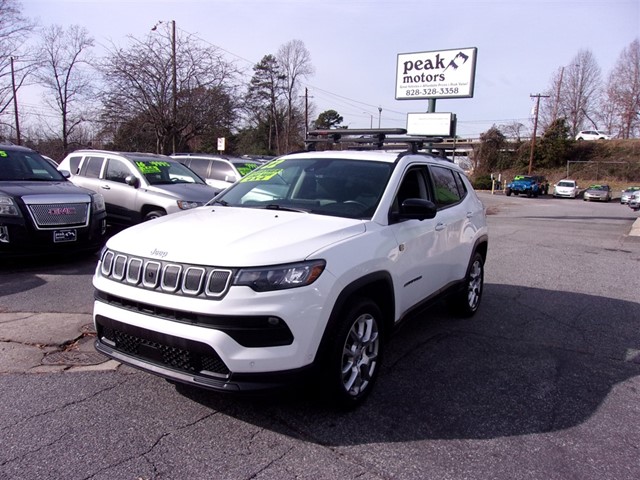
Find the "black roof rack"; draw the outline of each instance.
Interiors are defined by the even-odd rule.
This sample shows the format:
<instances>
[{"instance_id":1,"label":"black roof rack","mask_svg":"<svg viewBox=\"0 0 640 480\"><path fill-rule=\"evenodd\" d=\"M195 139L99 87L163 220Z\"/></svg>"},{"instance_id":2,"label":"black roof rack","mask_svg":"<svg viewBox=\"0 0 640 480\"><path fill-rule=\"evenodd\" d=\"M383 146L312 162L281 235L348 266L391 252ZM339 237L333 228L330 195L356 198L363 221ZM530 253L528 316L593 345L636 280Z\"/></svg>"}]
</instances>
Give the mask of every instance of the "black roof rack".
<instances>
[{"instance_id":1,"label":"black roof rack","mask_svg":"<svg viewBox=\"0 0 640 480\"><path fill-rule=\"evenodd\" d=\"M341 129L322 129L309 131L305 142L307 150L316 150L316 145L321 143L328 144L346 144L348 148L357 149L396 149L406 147L408 144L410 150L415 153L432 143L439 143L443 141L441 137L412 136L406 135L406 129L400 128L391 128L353 129L343 128Z\"/></svg>"}]
</instances>

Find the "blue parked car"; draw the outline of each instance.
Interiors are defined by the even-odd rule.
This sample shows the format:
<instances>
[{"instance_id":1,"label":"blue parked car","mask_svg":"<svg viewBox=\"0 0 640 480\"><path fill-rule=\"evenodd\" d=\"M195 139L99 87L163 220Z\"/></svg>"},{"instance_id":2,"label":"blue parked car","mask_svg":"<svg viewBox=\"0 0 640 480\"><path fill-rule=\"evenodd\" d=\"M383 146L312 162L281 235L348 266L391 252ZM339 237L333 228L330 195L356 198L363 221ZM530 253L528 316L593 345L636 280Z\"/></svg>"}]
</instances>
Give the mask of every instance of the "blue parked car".
<instances>
[{"instance_id":1,"label":"blue parked car","mask_svg":"<svg viewBox=\"0 0 640 480\"><path fill-rule=\"evenodd\" d=\"M514 195L523 194L529 197L537 197L541 193L538 180L532 176L524 175L519 175L514 177L513 181L508 184L505 192L508 197L513 193Z\"/></svg>"}]
</instances>

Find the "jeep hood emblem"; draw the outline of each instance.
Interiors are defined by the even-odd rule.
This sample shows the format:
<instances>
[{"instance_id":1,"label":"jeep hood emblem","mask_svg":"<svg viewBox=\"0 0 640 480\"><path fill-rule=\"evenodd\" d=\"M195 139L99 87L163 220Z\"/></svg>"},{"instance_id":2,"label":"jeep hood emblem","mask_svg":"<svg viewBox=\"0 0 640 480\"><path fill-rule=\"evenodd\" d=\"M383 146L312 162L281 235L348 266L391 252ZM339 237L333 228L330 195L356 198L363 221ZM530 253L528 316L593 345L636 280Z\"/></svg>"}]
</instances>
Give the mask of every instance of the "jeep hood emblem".
<instances>
[{"instance_id":1,"label":"jeep hood emblem","mask_svg":"<svg viewBox=\"0 0 640 480\"><path fill-rule=\"evenodd\" d=\"M168 254L168 252L159 250L154 248L150 253L150 255L162 258L166 257Z\"/></svg>"}]
</instances>

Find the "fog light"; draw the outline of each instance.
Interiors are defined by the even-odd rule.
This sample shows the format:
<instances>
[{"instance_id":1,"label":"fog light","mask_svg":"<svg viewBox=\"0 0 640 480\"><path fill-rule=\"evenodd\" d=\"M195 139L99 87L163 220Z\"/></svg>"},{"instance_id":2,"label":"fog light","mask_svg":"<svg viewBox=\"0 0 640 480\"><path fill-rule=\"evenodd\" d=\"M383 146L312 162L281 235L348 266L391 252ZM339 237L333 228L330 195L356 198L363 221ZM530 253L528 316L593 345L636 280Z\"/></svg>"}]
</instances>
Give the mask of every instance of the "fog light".
<instances>
[{"instance_id":1,"label":"fog light","mask_svg":"<svg viewBox=\"0 0 640 480\"><path fill-rule=\"evenodd\" d=\"M6 226L0 226L0 243L8 243L10 242L9 235L8 227Z\"/></svg>"}]
</instances>

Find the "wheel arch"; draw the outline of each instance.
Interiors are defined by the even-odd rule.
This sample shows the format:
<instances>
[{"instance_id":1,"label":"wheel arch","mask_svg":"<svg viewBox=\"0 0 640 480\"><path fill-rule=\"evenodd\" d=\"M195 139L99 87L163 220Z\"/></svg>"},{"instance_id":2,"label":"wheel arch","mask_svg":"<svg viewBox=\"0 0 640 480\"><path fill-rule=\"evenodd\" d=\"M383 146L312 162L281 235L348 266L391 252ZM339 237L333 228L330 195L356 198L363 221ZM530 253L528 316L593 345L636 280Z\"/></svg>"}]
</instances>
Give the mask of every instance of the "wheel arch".
<instances>
[{"instance_id":1,"label":"wheel arch","mask_svg":"<svg viewBox=\"0 0 640 480\"><path fill-rule=\"evenodd\" d=\"M391 275L387 272L380 271L368 274L354 281L346 286L339 294L333 306L316 355L316 359L321 358L322 354L326 349L328 340L332 331L341 319L341 315L351 300L358 298L368 298L378 305L382 313L383 317L382 327L385 332L390 332L393 326L395 315L395 297L393 289L393 283Z\"/></svg>"},{"instance_id":2,"label":"wheel arch","mask_svg":"<svg viewBox=\"0 0 640 480\"><path fill-rule=\"evenodd\" d=\"M166 209L160 206L151 204L144 204L141 209L140 216L141 214L141 220L145 218L147 214L155 210L164 212L164 214L168 214L167 213Z\"/></svg>"}]
</instances>

